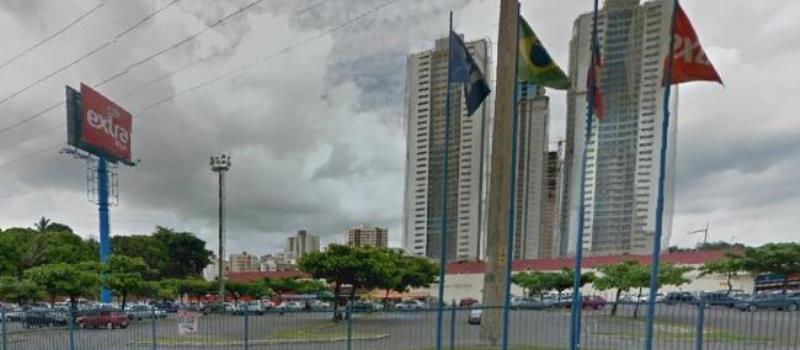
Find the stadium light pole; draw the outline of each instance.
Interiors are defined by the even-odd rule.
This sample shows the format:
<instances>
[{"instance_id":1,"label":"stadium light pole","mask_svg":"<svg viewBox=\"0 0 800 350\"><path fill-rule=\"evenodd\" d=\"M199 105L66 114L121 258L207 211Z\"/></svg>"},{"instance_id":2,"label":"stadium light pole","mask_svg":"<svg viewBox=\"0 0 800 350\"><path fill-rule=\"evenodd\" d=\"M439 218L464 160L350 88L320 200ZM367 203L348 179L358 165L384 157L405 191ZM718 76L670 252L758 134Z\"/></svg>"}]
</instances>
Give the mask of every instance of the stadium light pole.
<instances>
[{"instance_id":1,"label":"stadium light pole","mask_svg":"<svg viewBox=\"0 0 800 350\"><path fill-rule=\"evenodd\" d=\"M210 157L210 162L211 170L218 174L218 179L219 183L218 190L218 195L219 199L218 208L219 237L218 258L218 278L220 285L219 290L220 302L225 303L225 285L224 262L224 215L225 181L225 173L231 168L231 156L224 154L220 154L222 155Z\"/></svg>"}]
</instances>

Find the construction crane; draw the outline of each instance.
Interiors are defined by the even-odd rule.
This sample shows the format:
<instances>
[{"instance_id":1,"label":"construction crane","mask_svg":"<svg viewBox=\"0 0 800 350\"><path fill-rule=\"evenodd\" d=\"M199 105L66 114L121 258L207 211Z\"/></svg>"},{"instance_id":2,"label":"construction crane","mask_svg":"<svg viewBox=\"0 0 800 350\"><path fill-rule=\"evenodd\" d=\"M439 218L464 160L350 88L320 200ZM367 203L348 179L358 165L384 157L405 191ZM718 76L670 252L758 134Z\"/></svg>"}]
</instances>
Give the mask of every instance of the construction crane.
<instances>
[{"instance_id":1,"label":"construction crane","mask_svg":"<svg viewBox=\"0 0 800 350\"><path fill-rule=\"evenodd\" d=\"M686 234L696 234L703 233L703 245L705 246L707 242L708 238L709 224L707 223L705 227L705 228L692 231L691 231Z\"/></svg>"}]
</instances>

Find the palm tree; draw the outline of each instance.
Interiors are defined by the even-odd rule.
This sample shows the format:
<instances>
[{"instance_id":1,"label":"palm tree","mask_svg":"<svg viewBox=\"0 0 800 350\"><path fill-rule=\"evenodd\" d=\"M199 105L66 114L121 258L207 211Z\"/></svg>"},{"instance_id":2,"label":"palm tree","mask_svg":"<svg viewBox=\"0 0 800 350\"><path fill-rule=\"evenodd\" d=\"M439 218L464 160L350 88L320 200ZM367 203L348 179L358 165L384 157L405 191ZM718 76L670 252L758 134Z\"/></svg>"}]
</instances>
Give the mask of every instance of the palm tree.
<instances>
[{"instance_id":1,"label":"palm tree","mask_svg":"<svg viewBox=\"0 0 800 350\"><path fill-rule=\"evenodd\" d=\"M34 223L35 230L36 229L39 233L44 232L48 230L50 226L51 220L44 217L41 217L41 218L38 222Z\"/></svg>"}]
</instances>

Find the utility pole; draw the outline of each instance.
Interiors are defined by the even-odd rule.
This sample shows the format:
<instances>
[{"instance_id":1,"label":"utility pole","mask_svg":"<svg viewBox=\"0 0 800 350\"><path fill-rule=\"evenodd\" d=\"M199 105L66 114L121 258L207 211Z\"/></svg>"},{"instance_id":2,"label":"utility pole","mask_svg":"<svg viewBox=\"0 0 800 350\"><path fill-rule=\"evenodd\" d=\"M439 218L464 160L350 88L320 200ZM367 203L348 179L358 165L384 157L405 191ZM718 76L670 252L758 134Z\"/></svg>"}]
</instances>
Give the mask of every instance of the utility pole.
<instances>
[{"instance_id":1,"label":"utility pole","mask_svg":"<svg viewBox=\"0 0 800 350\"><path fill-rule=\"evenodd\" d=\"M223 154L219 156L212 156L210 159L211 170L218 174L218 179L219 183L218 190L219 201L218 208L219 237L218 258L218 279L220 284L219 291L220 302L225 303L225 297L224 251L225 236L224 235L224 210L225 188L225 173L231 168L231 159L229 155Z\"/></svg>"},{"instance_id":2,"label":"utility pole","mask_svg":"<svg viewBox=\"0 0 800 350\"><path fill-rule=\"evenodd\" d=\"M512 253L507 250L507 240L511 169L512 158L511 154L512 124L515 77L518 16L518 0L501 0L499 21L497 71L494 121L493 128L489 192L486 258L486 271L484 279L483 304L487 306L501 306L503 301L505 278L504 268L507 254ZM500 323L501 309L486 309L481 323L480 336L483 344L498 345L501 334Z\"/></svg>"}]
</instances>

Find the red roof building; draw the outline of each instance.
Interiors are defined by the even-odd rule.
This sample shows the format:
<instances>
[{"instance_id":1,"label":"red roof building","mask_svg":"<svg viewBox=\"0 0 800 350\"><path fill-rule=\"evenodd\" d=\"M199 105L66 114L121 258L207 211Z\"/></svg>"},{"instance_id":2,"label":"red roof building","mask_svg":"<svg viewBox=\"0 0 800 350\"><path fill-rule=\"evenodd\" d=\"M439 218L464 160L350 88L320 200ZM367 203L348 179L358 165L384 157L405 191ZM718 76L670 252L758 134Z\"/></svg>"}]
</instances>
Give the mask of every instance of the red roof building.
<instances>
[{"instance_id":1,"label":"red roof building","mask_svg":"<svg viewBox=\"0 0 800 350\"><path fill-rule=\"evenodd\" d=\"M235 282L250 282L263 279L271 279L294 278L310 278L310 276L299 270L282 270L278 271L272 271L262 272L258 271L244 272L231 272L227 274L228 280Z\"/></svg>"}]
</instances>

